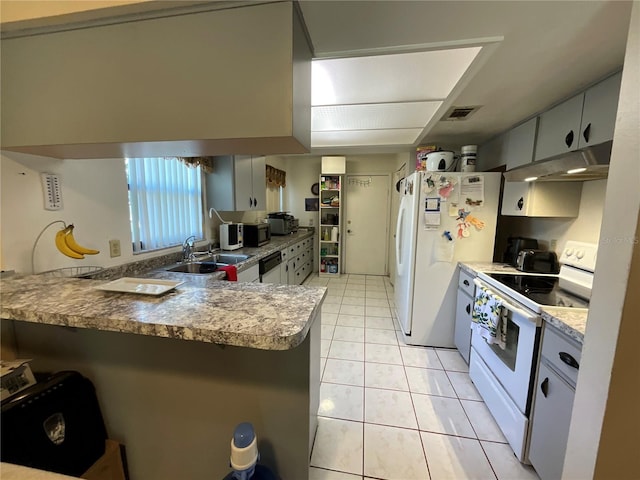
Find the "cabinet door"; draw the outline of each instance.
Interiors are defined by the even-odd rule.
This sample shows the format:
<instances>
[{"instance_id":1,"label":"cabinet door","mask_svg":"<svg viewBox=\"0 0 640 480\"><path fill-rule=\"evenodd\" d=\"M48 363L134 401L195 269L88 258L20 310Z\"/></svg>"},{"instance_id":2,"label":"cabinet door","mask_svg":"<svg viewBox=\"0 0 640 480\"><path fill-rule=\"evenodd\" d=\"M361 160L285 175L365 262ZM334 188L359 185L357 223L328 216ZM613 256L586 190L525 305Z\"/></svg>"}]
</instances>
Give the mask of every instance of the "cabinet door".
<instances>
[{"instance_id":1,"label":"cabinet door","mask_svg":"<svg viewBox=\"0 0 640 480\"><path fill-rule=\"evenodd\" d=\"M608 78L589 89L585 92L585 96L579 142L579 147L594 145L613 139L615 123L620 90L621 72Z\"/></svg>"},{"instance_id":2,"label":"cabinet door","mask_svg":"<svg viewBox=\"0 0 640 480\"><path fill-rule=\"evenodd\" d=\"M476 171L487 171L505 164L506 162L505 152L507 139L507 133L495 137L478 148L476 166Z\"/></svg>"},{"instance_id":3,"label":"cabinet door","mask_svg":"<svg viewBox=\"0 0 640 480\"><path fill-rule=\"evenodd\" d=\"M294 285L296 284L296 277L295 273L296 267L296 260L297 259L293 258L287 262L287 284Z\"/></svg>"},{"instance_id":4,"label":"cabinet door","mask_svg":"<svg viewBox=\"0 0 640 480\"><path fill-rule=\"evenodd\" d=\"M529 204L530 184L529 182L505 182L504 187L502 205L502 215L519 216L526 216Z\"/></svg>"},{"instance_id":5,"label":"cabinet door","mask_svg":"<svg viewBox=\"0 0 640 480\"><path fill-rule=\"evenodd\" d=\"M245 211L253 208L252 167L252 160L251 156L235 156L234 172L235 196L235 211Z\"/></svg>"},{"instance_id":6,"label":"cabinet door","mask_svg":"<svg viewBox=\"0 0 640 480\"><path fill-rule=\"evenodd\" d=\"M473 297L466 294L464 290L458 288L456 308L456 315L454 335L454 342L458 350L466 362L469 363L471 340L471 310L473 303Z\"/></svg>"},{"instance_id":7,"label":"cabinet door","mask_svg":"<svg viewBox=\"0 0 640 480\"><path fill-rule=\"evenodd\" d=\"M502 215L538 217L563 217L570 218L578 216L581 197L582 182L505 182L503 196Z\"/></svg>"},{"instance_id":8,"label":"cabinet door","mask_svg":"<svg viewBox=\"0 0 640 480\"><path fill-rule=\"evenodd\" d=\"M253 203L252 208L258 210L266 210L266 161L264 156L252 157L252 189Z\"/></svg>"},{"instance_id":9,"label":"cabinet door","mask_svg":"<svg viewBox=\"0 0 640 480\"><path fill-rule=\"evenodd\" d=\"M283 261L280 266L280 283L285 285L288 284L288 262Z\"/></svg>"},{"instance_id":10,"label":"cabinet door","mask_svg":"<svg viewBox=\"0 0 640 480\"><path fill-rule=\"evenodd\" d=\"M535 160L539 160L570 151L578 149L578 140L580 133L584 94L580 94L539 115L538 133L535 150Z\"/></svg>"},{"instance_id":11,"label":"cabinet door","mask_svg":"<svg viewBox=\"0 0 640 480\"><path fill-rule=\"evenodd\" d=\"M542 480L553 480L561 478L570 424L574 395L574 390L542 361L539 367L538 379L536 387L531 434L531 441L529 453L529 459Z\"/></svg>"},{"instance_id":12,"label":"cabinet door","mask_svg":"<svg viewBox=\"0 0 640 480\"><path fill-rule=\"evenodd\" d=\"M505 154L507 169L508 170L533 162L538 118L536 117L510 130L507 135L506 142Z\"/></svg>"}]
</instances>

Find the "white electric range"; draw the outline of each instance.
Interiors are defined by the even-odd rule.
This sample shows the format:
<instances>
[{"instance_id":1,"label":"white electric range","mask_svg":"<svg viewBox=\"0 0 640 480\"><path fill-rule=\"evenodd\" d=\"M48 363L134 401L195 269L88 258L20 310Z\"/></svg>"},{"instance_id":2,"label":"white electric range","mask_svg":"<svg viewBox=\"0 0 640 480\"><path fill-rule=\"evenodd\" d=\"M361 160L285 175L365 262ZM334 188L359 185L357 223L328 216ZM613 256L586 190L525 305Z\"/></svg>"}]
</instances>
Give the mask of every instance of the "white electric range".
<instances>
[{"instance_id":1,"label":"white electric range","mask_svg":"<svg viewBox=\"0 0 640 480\"><path fill-rule=\"evenodd\" d=\"M561 266L559 275L544 275L497 273L480 273L475 281L476 285L501 301L507 323L507 331L504 349L495 344L490 344L474 330L472 335L469 373L475 385L518 458L522 463L528 463L529 422L535 377L535 372L539 354L542 322L541 313L545 306L588 310L598 245L580 242L568 241L559 259ZM476 299L481 289L476 287Z\"/></svg>"}]
</instances>

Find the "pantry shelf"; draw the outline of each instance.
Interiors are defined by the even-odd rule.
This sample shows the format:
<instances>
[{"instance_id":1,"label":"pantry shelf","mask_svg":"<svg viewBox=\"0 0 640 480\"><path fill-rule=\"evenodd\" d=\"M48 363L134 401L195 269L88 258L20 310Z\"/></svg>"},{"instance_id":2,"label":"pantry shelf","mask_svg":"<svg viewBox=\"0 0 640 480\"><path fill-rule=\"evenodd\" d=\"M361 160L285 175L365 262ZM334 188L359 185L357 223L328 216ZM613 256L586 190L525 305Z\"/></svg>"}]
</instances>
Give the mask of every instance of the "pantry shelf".
<instances>
[{"instance_id":1,"label":"pantry shelf","mask_svg":"<svg viewBox=\"0 0 640 480\"><path fill-rule=\"evenodd\" d=\"M320 236L319 241L320 245L319 252L319 272L320 276L329 276L333 277L340 276L342 268L341 249L341 205L342 201L341 196L342 175L320 175L320 207L319 212Z\"/></svg>"}]
</instances>

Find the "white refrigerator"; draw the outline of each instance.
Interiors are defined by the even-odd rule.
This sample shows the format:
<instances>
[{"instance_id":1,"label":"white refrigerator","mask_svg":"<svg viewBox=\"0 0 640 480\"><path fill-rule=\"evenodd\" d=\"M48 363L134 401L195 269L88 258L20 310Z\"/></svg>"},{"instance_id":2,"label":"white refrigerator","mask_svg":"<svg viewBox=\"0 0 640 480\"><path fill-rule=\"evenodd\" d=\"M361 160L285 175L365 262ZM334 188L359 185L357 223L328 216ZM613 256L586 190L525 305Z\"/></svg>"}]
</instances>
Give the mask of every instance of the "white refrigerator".
<instances>
[{"instance_id":1,"label":"white refrigerator","mask_svg":"<svg viewBox=\"0 0 640 480\"><path fill-rule=\"evenodd\" d=\"M396 231L395 309L405 342L411 345L455 348L454 335L456 298L458 283L457 262L492 262L500 189L501 173L414 172L400 182L400 203Z\"/></svg>"}]
</instances>

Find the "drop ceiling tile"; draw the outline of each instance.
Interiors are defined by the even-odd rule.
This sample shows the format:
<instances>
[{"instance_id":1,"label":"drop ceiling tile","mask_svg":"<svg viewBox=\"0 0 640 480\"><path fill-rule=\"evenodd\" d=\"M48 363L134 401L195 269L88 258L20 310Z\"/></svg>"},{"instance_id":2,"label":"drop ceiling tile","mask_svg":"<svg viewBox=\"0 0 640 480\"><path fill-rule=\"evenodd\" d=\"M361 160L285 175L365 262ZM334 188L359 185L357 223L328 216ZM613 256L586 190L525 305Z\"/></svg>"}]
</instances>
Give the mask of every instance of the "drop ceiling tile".
<instances>
[{"instance_id":1,"label":"drop ceiling tile","mask_svg":"<svg viewBox=\"0 0 640 480\"><path fill-rule=\"evenodd\" d=\"M424 128L443 102L411 102L406 103L369 104L361 105L341 105L312 107L312 116L311 131L350 130L384 129L397 128Z\"/></svg>"},{"instance_id":2,"label":"drop ceiling tile","mask_svg":"<svg viewBox=\"0 0 640 480\"><path fill-rule=\"evenodd\" d=\"M469 47L465 48L361 57L354 57L335 59L317 59L312 62L312 106L325 105L396 102L423 100L441 100L447 97L480 51L482 47Z\"/></svg>"},{"instance_id":3,"label":"drop ceiling tile","mask_svg":"<svg viewBox=\"0 0 640 480\"><path fill-rule=\"evenodd\" d=\"M410 145L414 143L422 132L421 128L415 129L398 129L376 130L361 130L318 132L311 132L311 144L312 148L316 148L340 146L370 146L393 145Z\"/></svg>"}]
</instances>

